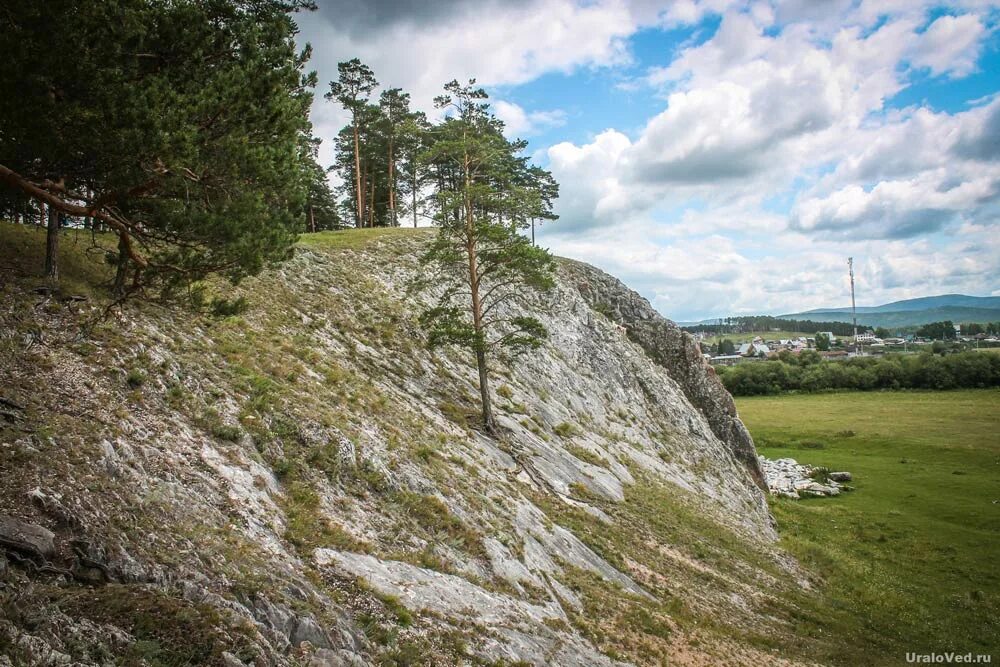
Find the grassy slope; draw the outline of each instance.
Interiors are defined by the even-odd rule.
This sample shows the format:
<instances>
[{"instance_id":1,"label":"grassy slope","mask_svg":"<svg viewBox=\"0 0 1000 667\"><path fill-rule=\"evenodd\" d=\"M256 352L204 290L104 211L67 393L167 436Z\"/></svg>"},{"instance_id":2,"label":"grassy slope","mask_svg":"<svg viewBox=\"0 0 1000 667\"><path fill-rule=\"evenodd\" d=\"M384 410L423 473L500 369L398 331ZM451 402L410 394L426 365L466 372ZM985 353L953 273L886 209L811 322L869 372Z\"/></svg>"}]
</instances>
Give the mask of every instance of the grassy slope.
<instances>
[{"instance_id":1,"label":"grassy slope","mask_svg":"<svg viewBox=\"0 0 1000 667\"><path fill-rule=\"evenodd\" d=\"M739 399L737 405L763 456L782 457L854 472L856 491L834 499L773 502L773 509L787 548L823 579L821 608L826 615L825 630L856 646L854 658L877 664L900 664L906 651L1000 653L1000 392L991 389L940 393L850 393Z\"/></svg>"},{"instance_id":2,"label":"grassy slope","mask_svg":"<svg viewBox=\"0 0 1000 667\"><path fill-rule=\"evenodd\" d=\"M87 291L94 298L81 306L52 299L46 308L36 307L43 299L23 290L40 284L44 230L0 224L0 303L17 305L16 335L0 339L0 369L19 367L18 385L2 387L24 401L39 433L60 437L57 444L26 462L0 459L0 512L20 502L32 485L64 490L69 498L93 494L96 501L118 482L91 488L82 454L98 456L91 443L120 435L118 422L135 410L145 421L170 418L213 437L213 446L236 462L249 457L275 471L284 492L274 498L287 520L283 540L308 568L313 548L321 546L359 551L445 571L453 569L439 554L468 553L482 561L481 531L502 534L511 517L487 507L480 476L458 458L440 452L455 451L442 432L373 383L373 378L416 376L423 358L412 320L395 293L375 278L390 267L393 253L413 253L409 240L432 232L425 230L363 230L303 235L300 245L326 255L286 265L300 283L269 272L233 288L209 280L209 296L247 297L248 311L228 318L135 300L126 311L140 325L123 329L115 319L88 327L85 342L69 344L52 332L65 331L72 339L80 323L74 313L103 305L111 272L100 251L89 256L90 234L68 230L63 234L62 287L72 293ZM786 631L796 604L782 599L793 583L770 589L757 580L778 581L785 571L762 549L691 509L683 491L649 481L634 469L638 481L625 503L593 502L616 520L607 527L582 510L545 496L535 499L559 522L636 578L657 600L638 599L588 573L568 569L564 583L579 593L586 609L571 613L571 623L603 650L640 664L661 664L678 651L727 656L729 664L759 664L760 649L802 657L810 650ZM214 507L212 496L195 508L133 502L140 519L107 528L111 541L121 531L136 558L203 573L222 596L280 595L280 573L271 574L267 554L241 532L229 530L228 506ZM465 524L429 495L392 492L378 468L340 466L335 440L320 445L305 436L320 426L366 444L369 415L376 415L386 438L386 460L423 466L427 478L460 506L483 511L492 524ZM94 412L109 412L108 425L54 412L33 387L53 385L48 369L76 363L55 356L81 356L105 381L87 394ZM448 656L476 635L469 629L455 642L427 631L435 625L419 615L411 630L380 620L367 630L382 658L405 649L426 657L428 642ZM156 642L181 665L190 648L218 653L211 622L199 623L206 631L186 642L178 640L172 615L188 612L171 589L143 602L169 638L151 632L138 638ZM129 625L134 600L113 606L90 596L87 608L72 608L73 616ZM322 591L357 611L383 608L354 585ZM474 388L460 375L438 375L443 409L460 406L454 401ZM45 331L47 344L33 349L38 358L24 364L23 335L36 328ZM326 623L328 609L311 600L293 602ZM74 588L54 592L46 603L62 605ZM190 523L170 522L171 530L161 530L165 516L190 516ZM380 351L380 357L357 352L355 340ZM152 338L142 324L154 326L164 336ZM502 581L476 581L503 592ZM348 531L358 525L371 526L371 532ZM7 479L22 481L26 487L14 489Z\"/></svg>"},{"instance_id":3,"label":"grassy slope","mask_svg":"<svg viewBox=\"0 0 1000 667\"><path fill-rule=\"evenodd\" d=\"M114 277L110 266L105 260L106 254L117 246L117 238L110 234L93 234L89 231L68 229L63 231L60 238L60 286L66 293L93 296L101 294L98 284L109 282ZM28 276L40 286L46 284L43 275L45 249L46 229L37 226L15 225L2 222L0 226L0 270L13 270L18 275Z\"/></svg>"},{"instance_id":4,"label":"grassy slope","mask_svg":"<svg viewBox=\"0 0 1000 667\"><path fill-rule=\"evenodd\" d=\"M653 607L638 603L585 578L568 582L585 596L587 610L573 621L603 649L649 664L663 653L664 615L686 631L699 628L708 644L728 636L740 644L773 649L777 654L811 657L834 664L859 664L859 650L891 664L901 662L902 650L981 647L968 638L998 631L984 619L997 613L997 579L988 556L996 553L997 507L987 503L1000 495L996 481L997 441L995 420L969 420L969 412L995 410L1000 393L969 393L892 395L937 404L937 397L979 397L973 408L963 408L933 430L926 424L928 412L912 405L923 421L900 433L903 418L891 412L865 423L862 407L884 397L871 395L788 397L741 402L741 410L763 445L790 444L797 459L850 469L860 476L858 493L832 501L776 504L775 512L783 527L788 548L828 579L822 596L804 599L780 585L769 599L749 598L756 611L767 610L778 623L769 633L757 627L713 626L704 609L692 608L668 591L682 580L714 598L744 591L728 580L747 576L738 563L759 560L729 534L683 514L664 490L638 485L630 491L630 503L602 507L617 520L607 527L560 503L547 508L551 515L617 564L624 557L638 562L651 572L639 582L658 593L662 603ZM306 299L305 310L326 310L335 326L373 339L410 342L406 332L377 312L357 313L351 294L331 296L326 289L297 292L276 291L255 302L248 315L212 323L210 349L191 349L179 355L180 364L204 364L208 351L220 355L219 386L245 385L251 400L241 425L249 430L257 412L270 412L297 383L285 380L304 362L323 375L340 394L341 401L322 401L322 421L330 420L349 432L351 413L387 409L363 380L340 369L336 358L296 358L308 348L287 335L286 326L302 327L286 310ZM81 292L110 277L107 265L84 259L92 238L86 233L68 231L63 238L63 284L68 291ZM36 276L39 284L44 231L0 224L0 264ZM378 229L302 236L300 245L337 252L358 250L373 241L427 232ZM317 529L307 493L298 494L292 482L286 505L290 541L329 541L339 537ZM917 462L904 468L917 478L903 494L893 485L868 482L890 478L903 458ZM649 548L650 540L673 545L698 567L688 572L674 559ZM924 505L960 484L966 488L943 507ZM336 281L348 287L364 279L347 263ZM822 440L826 449L802 451L795 446L808 440ZM825 416L820 407L842 406L842 401L857 401L857 405ZM754 573L782 576L768 562L758 562ZM854 439L833 436L847 427L858 432ZM981 527L968 527L969 512L977 512ZM872 450L872 458L851 454L851 449ZM759 429L765 423L786 424L786 428ZM939 443L930 456L924 438ZM906 586L889 578L902 571ZM658 573L668 574L670 582L657 583ZM707 566L716 572L693 578ZM969 475L951 476L959 468ZM905 552L920 554L912 562ZM248 328L245 319L260 323ZM607 607L591 608L599 600Z\"/></svg>"}]
</instances>

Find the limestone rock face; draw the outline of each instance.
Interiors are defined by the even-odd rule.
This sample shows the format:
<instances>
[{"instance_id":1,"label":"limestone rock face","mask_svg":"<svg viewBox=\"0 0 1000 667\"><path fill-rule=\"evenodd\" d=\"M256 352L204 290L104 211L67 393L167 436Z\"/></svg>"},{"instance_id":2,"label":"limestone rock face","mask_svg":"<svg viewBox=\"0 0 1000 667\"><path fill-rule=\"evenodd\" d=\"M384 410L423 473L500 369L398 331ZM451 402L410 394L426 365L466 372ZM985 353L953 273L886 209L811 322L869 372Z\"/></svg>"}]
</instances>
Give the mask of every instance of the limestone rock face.
<instances>
[{"instance_id":1,"label":"limestone rock face","mask_svg":"<svg viewBox=\"0 0 1000 667\"><path fill-rule=\"evenodd\" d=\"M759 466L751 436L738 417L733 399L713 370L705 361L697 344L692 337L652 308L648 301L613 277L589 265L566 260L564 271L573 280L588 304L620 325L623 333L639 344L652 360L666 368L671 377L680 385L686 397L701 413L708 422L714 434L725 443L735 458L742 463L758 485L764 488L764 478Z\"/></svg>"},{"instance_id":2,"label":"limestone rock face","mask_svg":"<svg viewBox=\"0 0 1000 667\"><path fill-rule=\"evenodd\" d=\"M0 331L11 331L0 347L0 393L23 408L23 417L0 432L0 478L0 536L6 552L30 553L36 567L12 558L0 577L30 613L0 621L0 640L16 641L23 655L65 655L72 664L99 664L99 658L155 646L171 664L343 665L495 662L563 665L773 663L774 654L746 643L745 636L780 638L787 628L774 624L780 591L796 587L795 565L777 551L755 451L727 393L704 364L692 340L614 278L585 265L560 259L556 288L529 301L550 335L541 348L514 360L492 360L492 390L501 437L489 437L478 430L475 361L459 349L428 350L417 316L433 301L435 288L415 290L426 233L374 232L316 235L283 265L225 294L247 298L247 312L224 320L179 307L126 307L117 321L90 327L101 306L87 302L38 309L30 281L14 274L1 282ZM38 515L38 525L13 519Z\"/></svg>"}]
</instances>

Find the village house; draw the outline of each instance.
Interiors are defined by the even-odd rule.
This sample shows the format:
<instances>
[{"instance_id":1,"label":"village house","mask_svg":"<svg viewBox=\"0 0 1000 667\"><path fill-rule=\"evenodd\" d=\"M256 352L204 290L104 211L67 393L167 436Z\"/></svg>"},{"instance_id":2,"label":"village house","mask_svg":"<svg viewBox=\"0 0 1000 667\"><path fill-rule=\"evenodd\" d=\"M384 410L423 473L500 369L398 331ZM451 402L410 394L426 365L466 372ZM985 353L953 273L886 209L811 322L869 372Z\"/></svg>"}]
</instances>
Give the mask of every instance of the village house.
<instances>
[{"instance_id":1,"label":"village house","mask_svg":"<svg viewBox=\"0 0 1000 667\"><path fill-rule=\"evenodd\" d=\"M747 357L765 357L772 351L759 337L752 342L741 344L737 352L740 356Z\"/></svg>"}]
</instances>

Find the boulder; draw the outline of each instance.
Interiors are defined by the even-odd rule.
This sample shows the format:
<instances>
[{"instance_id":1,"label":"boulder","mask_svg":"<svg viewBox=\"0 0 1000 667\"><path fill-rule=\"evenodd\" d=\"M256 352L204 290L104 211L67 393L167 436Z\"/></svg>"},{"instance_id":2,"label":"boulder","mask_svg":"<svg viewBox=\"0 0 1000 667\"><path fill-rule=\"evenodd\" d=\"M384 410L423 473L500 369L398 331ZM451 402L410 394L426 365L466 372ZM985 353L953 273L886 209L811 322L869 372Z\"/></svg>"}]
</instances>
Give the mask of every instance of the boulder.
<instances>
[{"instance_id":1,"label":"boulder","mask_svg":"<svg viewBox=\"0 0 1000 667\"><path fill-rule=\"evenodd\" d=\"M10 549L39 560L46 560L55 554L54 540L55 534L41 526L23 521L10 516L0 515L0 546Z\"/></svg>"},{"instance_id":2,"label":"boulder","mask_svg":"<svg viewBox=\"0 0 1000 667\"><path fill-rule=\"evenodd\" d=\"M231 653L227 651L222 653L222 659L224 667L246 667L246 664L241 660Z\"/></svg>"},{"instance_id":3,"label":"boulder","mask_svg":"<svg viewBox=\"0 0 1000 667\"><path fill-rule=\"evenodd\" d=\"M799 464L793 459L787 458L771 460L761 456L757 459L764 474L768 489L772 494L788 498L832 496L837 496L843 491L849 491L852 487L841 485L841 482L852 480L849 472L827 472L827 468L821 468ZM817 478L825 479L825 482L818 482Z\"/></svg>"},{"instance_id":4,"label":"boulder","mask_svg":"<svg viewBox=\"0 0 1000 667\"><path fill-rule=\"evenodd\" d=\"M331 644L329 638L316 621L308 617L300 617L297 622L295 628L292 633L290 638L292 646L298 646L306 642L317 648L330 648Z\"/></svg>"}]
</instances>

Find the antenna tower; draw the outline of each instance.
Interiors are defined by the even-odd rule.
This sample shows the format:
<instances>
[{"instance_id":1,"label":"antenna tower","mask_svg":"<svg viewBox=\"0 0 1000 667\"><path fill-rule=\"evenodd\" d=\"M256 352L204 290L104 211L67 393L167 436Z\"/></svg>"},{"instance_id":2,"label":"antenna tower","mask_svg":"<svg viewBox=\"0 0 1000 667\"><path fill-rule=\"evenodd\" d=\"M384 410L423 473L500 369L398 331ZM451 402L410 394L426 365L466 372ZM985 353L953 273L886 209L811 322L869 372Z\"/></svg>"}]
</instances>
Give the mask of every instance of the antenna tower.
<instances>
[{"instance_id":1,"label":"antenna tower","mask_svg":"<svg viewBox=\"0 0 1000 667\"><path fill-rule=\"evenodd\" d=\"M855 352L857 355L859 352L856 312L855 299L855 288L853 262L853 257L849 257L848 259L851 293L853 329Z\"/></svg>"}]
</instances>

